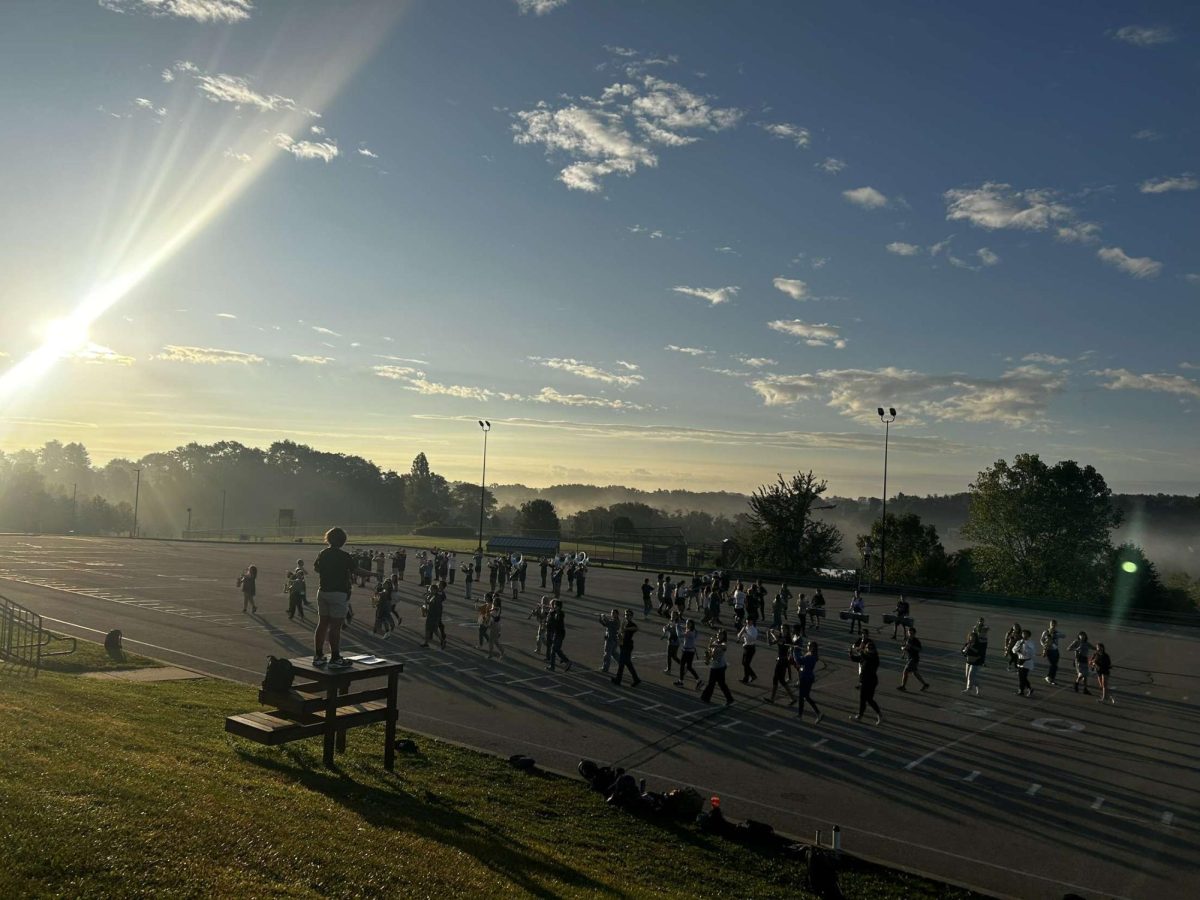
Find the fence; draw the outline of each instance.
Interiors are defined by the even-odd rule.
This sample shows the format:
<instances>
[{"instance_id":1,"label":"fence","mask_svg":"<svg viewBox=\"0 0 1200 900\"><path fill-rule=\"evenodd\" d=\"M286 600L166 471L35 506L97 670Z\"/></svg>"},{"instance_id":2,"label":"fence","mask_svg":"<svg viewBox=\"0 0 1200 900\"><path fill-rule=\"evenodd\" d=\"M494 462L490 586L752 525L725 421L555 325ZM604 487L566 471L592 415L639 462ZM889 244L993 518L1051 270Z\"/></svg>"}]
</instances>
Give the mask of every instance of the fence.
<instances>
[{"instance_id":1,"label":"fence","mask_svg":"<svg viewBox=\"0 0 1200 900\"><path fill-rule=\"evenodd\" d=\"M40 615L0 595L0 660L22 668L31 668L36 678L43 658L73 653L77 645L75 639L59 636L44 629ZM47 650L48 645L59 641L69 644L69 649Z\"/></svg>"}]
</instances>

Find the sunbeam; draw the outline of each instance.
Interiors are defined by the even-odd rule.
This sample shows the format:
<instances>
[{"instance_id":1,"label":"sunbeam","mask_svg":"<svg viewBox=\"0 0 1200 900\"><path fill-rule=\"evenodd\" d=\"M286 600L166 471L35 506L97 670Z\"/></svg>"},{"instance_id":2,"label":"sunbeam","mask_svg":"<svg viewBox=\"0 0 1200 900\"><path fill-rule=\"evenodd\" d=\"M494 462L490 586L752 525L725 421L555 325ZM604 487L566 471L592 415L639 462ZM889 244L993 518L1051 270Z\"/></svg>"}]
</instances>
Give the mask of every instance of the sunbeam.
<instances>
[{"instance_id":1,"label":"sunbeam","mask_svg":"<svg viewBox=\"0 0 1200 900\"><path fill-rule=\"evenodd\" d=\"M46 325L40 345L0 373L0 414L31 398L37 383L63 359L88 347L90 331L107 313L223 214L278 161L288 158L287 141L299 141L320 116L316 112L331 102L394 26L407 4L381 3L364 10L357 8L352 22L337 17L291 26L322 37L324 56L314 64L312 58L265 67L252 81L266 89L286 89L298 99L292 101L274 94L265 95L270 108L262 108L262 96L246 89L246 97L206 90L215 80L222 89L247 84L240 76L221 75L219 55L209 62L210 71L183 61L176 63L182 77L176 81L176 108L183 112L164 122L158 138L144 157L124 157L125 172L113 172L114 184L135 174L141 182L122 213L97 226L108 237L91 268L97 275L94 285L68 314ZM228 158L226 149L237 148L241 158Z\"/></svg>"}]
</instances>

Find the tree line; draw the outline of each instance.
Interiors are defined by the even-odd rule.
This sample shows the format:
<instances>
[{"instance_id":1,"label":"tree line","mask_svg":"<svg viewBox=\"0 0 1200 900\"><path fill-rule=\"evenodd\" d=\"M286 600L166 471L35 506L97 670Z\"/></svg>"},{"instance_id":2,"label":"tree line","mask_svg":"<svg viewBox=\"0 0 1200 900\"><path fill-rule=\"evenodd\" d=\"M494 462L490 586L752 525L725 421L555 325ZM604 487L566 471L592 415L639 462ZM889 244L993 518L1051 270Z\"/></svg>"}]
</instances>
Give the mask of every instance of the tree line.
<instances>
[{"instance_id":1,"label":"tree line","mask_svg":"<svg viewBox=\"0 0 1200 900\"><path fill-rule=\"evenodd\" d=\"M1011 463L1002 459L981 472L969 487L966 522L961 535L970 545L947 554L935 527L914 513L886 513L854 541L860 570L866 579L890 584L948 588L1088 604L1192 611L1200 598L1200 582L1181 572L1164 579L1142 548L1128 541L1115 545L1111 537L1125 517L1099 471L1069 460L1049 465L1036 454L1018 454ZM751 514L738 536L747 564L776 571L805 573L833 566L844 559L844 538L837 526L816 518L828 486L809 471L761 487L750 497Z\"/></svg>"},{"instance_id":2,"label":"tree line","mask_svg":"<svg viewBox=\"0 0 1200 900\"><path fill-rule=\"evenodd\" d=\"M1145 507L1114 496L1098 471L1068 460L1050 466L1031 453L985 468L964 494L940 498L895 497L887 517L878 517L876 501L860 501L856 514L843 499L827 498L827 482L804 472L759 487L735 514L687 509L665 510L641 501L613 502L562 515L551 500L537 496L500 506L492 489L439 476L420 452L405 473L383 468L362 457L322 451L290 441L277 441L264 450L229 441L190 444L135 460L117 459L96 467L83 444L49 441L41 448L0 455L0 530L121 534L133 530L135 494L139 535L176 536L185 531L259 532L275 523L279 510L293 510L299 523L375 523L431 533L473 535L479 524L481 494L486 531L640 540L651 534L677 535L691 546L716 546L729 537L744 551L741 564L775 572L803 574L834 565L861 570L867 580L878 581L886 543L886 582L1088 602L1102 596L1124 605L1190 609L1200 591L1197 581L1177 572L1165 578L1137 544L1112 540L1117 528ZM933 505L934 517L958 516L957 549L947 552L937 527L912 510L918 500ZM1200 498L1157 498L1164 515L1183 524L1196 521ZM610 487L590 496L622 496ZM724 502L735 494L703 495ZM858 524L850 541L842 529Z\"/></svg>"}]
</instances>

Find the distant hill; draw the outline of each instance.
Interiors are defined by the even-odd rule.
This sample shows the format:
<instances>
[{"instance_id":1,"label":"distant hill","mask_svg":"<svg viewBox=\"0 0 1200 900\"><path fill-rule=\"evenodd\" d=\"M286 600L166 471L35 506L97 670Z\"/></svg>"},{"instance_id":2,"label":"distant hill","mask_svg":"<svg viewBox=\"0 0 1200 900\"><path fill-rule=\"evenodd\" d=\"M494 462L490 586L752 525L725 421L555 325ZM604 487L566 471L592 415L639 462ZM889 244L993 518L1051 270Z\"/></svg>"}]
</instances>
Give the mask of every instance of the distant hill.
<instances>
[{"instance_id":1,"label":"distant hill","mask_svg":"<svg viewBox=\"0 0 1200 900\"><path fill-rule=\"evenodd\" d=\"M560 516L567 515L601 506L606 507L619 503L642 503L666 512L685 511L696 511L732 517L747 510L748 495L730 492L696 492L684 490L664 490L648 491L617 485L601 486L582 484L570 484L556 485L545 488L533 488L518 484L489 486L501 506L509 504L519 507L523 502L538 498L551 500Z\"/></svg>"}]
</instances>

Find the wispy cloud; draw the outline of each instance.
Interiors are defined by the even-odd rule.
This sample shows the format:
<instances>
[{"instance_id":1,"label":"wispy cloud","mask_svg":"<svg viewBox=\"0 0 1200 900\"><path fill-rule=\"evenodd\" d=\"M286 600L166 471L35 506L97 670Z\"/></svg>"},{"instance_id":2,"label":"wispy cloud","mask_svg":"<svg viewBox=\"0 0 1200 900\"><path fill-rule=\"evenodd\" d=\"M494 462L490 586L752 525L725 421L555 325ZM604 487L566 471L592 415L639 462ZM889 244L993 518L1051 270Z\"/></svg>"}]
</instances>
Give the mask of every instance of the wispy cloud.
<instances>
[{"instance_id":1,"label":"wispy cloud","mask_svg":"<svg viewBox=\"0 0 1200 900\"><path fill-rule=\"evenodd\" d=\"M248 163L252 161L252 156L246 153L234 151L232 148L227 148L222 155L226 158L241 163Z\"/></svg>"},{"instance_id":2,"label":"wispy cloud","mask_svg":"<svg viewBox=\"0 0 1200 900\"><path fill-rule=\"evenodd\" d=\"M130 366L135 362L134 358L129 356L118 353L110 348L89 341L83 346L68 354L69 358L81 362L97 364L103 363L124 366Z\"/></svg>"},{"instance_id":3,"label":"wispy cloud","mask_svg":"<svg viewBox=\"0 0 1200 900\"><path fill-rule=\"evenodd\" d=\"M322 326L317 326L310 326L312 331L329 336L336 337L342 337L342 334Z\"/></svg>"},{"instance_id":4,"label":"wispy cloud","mask_svg":"<svg viewBox=\"0 0 1200 900\"><path fill-rule=\"evenodd\" d=\"M588 97L559 99L553 103L541 101L532 109L515 112L514 141L521 145L541 145L549 156L564 156L569 163L559 171L558 179L570 189L599 192L604 178L616 174L630 176L642 167L657 167L659 147L679 147L696 142L702 132L714 133L733 127L743 115L739 109L714 106L710 97L692 92L685 86L627 68L628 81L613 83L604 89L599 99Z\"/></svg>"},{"instance_id":5,"label":"wispy cloud","mask_svg":"<svg viewBox=\"0 0 1200 900\"><path fill-rule=\"evenodd\" d=\"M1133 133L1132 138L1136 140L1145 141L1154 141L1161 140L1163 135L1154 129L1146 128Z\"/></svg>"},{"instance_id":6,"label":"wispy cloud","mask_svg":"<svg viewBox=\"0 0 1200 900\"><path fill-rule=\"evenodd\" d=\"M985 247L977 250L976 255L980 261L985 266L996 266L1001 260L998 254Z\"/></svg>"},{"instance_id":7,"label":"wispy cloud","mask_svg":"<svg viewBox=\"0 0 1200 900\"><path fill-rule=\"evenodd\" d=\"M759 123L759 127L776 138L788 140L798 148L803 149L809 147L812 138L808 129L797 125L785 123Z\"/></svg>"},{"instance_id":8,"label":"wispy cloud","mask_svg":"<svg viewBox=\"0 0 1200 900\"><path fill-rule=\"evenodd\" d=\"M443 396L480 401L485 401L493 396L493 392L485 388L459 385L448 385L429 381L422 377L409 378L406 389L425 395Z\"/></svg>"},{"instance_id":9,"label":"wispy cloud","mask_svg":"<svg viewBox=\"0 0 1200 900\"><path fill-rule=\"evenodd\" d=\"M1044 353L1030 353L1022 357L1023 361L1028 362L1059 366L1069 363L1069 359Z\"/></svg>"},{"instance_id":10,"label":"wispy cloud","mask_svg":"<svg viewBox=\"0 0 1200 900\"><path fill-rule=\"evenodd\" d=\"M1139 187L1140 192L1146 194L1156 194L1174 191L1192 191L1200 188L1200 181L1192 173L1185 173L1181 175L1143 181Z\"/></svg>"},{"instance_id":11,"label":"wispy cloud","mask_svg":"<svg viewBox=\"0 0 1200 900\"><path fill-rule=\"evenodd\" d=\"M773 284L775 288L793 299L798 301L802 301L808 299L808 287L804 281L797 279L792 279L781 277L774 277Z\"/></svg>"},{"instance_id":12,"label":"wispy cloud","mask_svg":"<svg viewBox=\"0 0 1200 900\"><path fill-rule=\"evenodd\" d=\"M1101 260L1139 279L1144 278L1157 277L1163 269L1163 264L1148 257L1129 257L1121 247L1107 247L1098 249L1097 255Z\"/></svg>"},{"instance_id":13,"label":"wispy cloud","mask_svg":"<svg viewBox=\"0 0 1200 900\"><path fill-rule=\"evenodd\" d=\"M634 234L640 234L645 235L651 239L662 239L666 236L663 231L659 229L654 229L638 224L631 226L626 226L626 230Z\"/></svg>"},{"instance_id":14,"label":"wispy cloud","mask_svg":"<svg viewBox=\"0 0 1200 900\"><path fill-rule=\"evenodd\" d=\"M216 314L216 317L226 319L237 319L238 317L234 314L223 312Z\"/></svg>"},{"instance_id":15,"label":"wispy cloud","mask_svg":"<svg viewBox=\"0 0 1200 900\"><path fill-rule=\"evenodd\" d=\"M620 366L628 371L637 371L641 369L640 365L621 360L616 360L616 365Z\"/></svg>"},{"instance_id":16,"label":"wispy cloud","mask_svg":"<svg viewBox=\"0 0 1200 900\"><path fill-rule=\"evenodd\" d=\"M569 373L586 379L627 388L640 383L644 381L644 377L636 374L623 374L611 372L589 363L569 358L553 358L529 357L529 360L545 367Z\"/></svg>"},{"instance_id":17,"label":"wispy cloud","mask_svg":"<svg viewBox=\"0 0 1200 900\"><path fill-rule=\"evenodd\" d=\"M368 158L375 159L379 158L378 154L377 154L364 145L360 145L356 151L358 154Z\"/></svg>"},{"instance_id":18,"label":"wispy cloud","mask_svg":"<svg viewBox=\"0 0 1200 900\"><path fill-rule=\"evenodd\" d=\"M1200 398L1200 383L1177 374L1159 373L1135 374L1126 368L1094 371L1090 374L1109 379L1102 387L1111 390L1139 390L1166 393L1182 396Z\"/></svg>"},{"instance_id":19,"label":"wispy cloud","mask_svg":"<svg viewBox=\"0 0 1200 900\"><path fill-rule=\"evenodd\" d=\"M390 355L382 355L376 354L375 358L387 360L391 362L396 362L411 363L417 365L429 365L428 361L414 358L408 358Z\"/></svg>"},{"instance_id":20,"label":"wispy cloud","mask_svg":"<svg viewBox=\"0 0 1200 900\"><path fill-rule=\"evenodd\" d=\"M843 191L842 194L845 199L854 204L866 209L877 209L887 205L888 199L883 193L870 186L865 186L859 188Z\"/></svg>"},{"instance_id":21,"label":"wispy cloud","mask_svg":"<svg viewBox=\"0 0 1200 900\"><path fill-rule=\"evenodd\" d=\"M160 354L154 355L152 359L164 361L197 364L237 364L246 365L263 363L264 359L256 354L230 350L179 345L166 345Z\"/></svg>"},{"instance_id":22,"label":"wispy cloud","mask_svg":"<svg viewBox=\"0 0 1200 900\"><path fill-rule=\"evenodd\" d=\"M827 174L837 174L847 168L847 163L840 159L832 157L828 157L815 165Z\"/></svg>"},{"instance_id":23,"label":"wispy cloud","mask_svg":"<svg viewBox=\"0 0 1200 900\"><path fill-rule=\"evenodd\" d=\"M263 112L298 112L311 117L319 117L316 112L301 107L294 99L278 94L264 94L254 89L247 78L221 73L211 74L199 71L193 64L185 61L174 65L175 72L186 72L191 74L201 95L215 103L226 103L239 107L247 107Z\"/></svg>"},{"instance_id":24,"label":"wispy cloud","mask_svg":"<svg viewBox=\"0 0 1200 900\"><path fill-rule=\"evenodd\" d=\"M1055 224L1070 224L1078 220L1075 211L1059 199L1053 191L1042 189L1013 190L1010 184L989 182L979 187L948 190L943 195L947 205L946 220L961 220L986 229L1015 229L1043 231Z\"/></svg>"},{"instance_id":25,"label":"wispy cloud","mask_svg":"<svg viewBox=\"0 0 1200 900\"><path fill-rule=\"evenodd\" d=\"M801 339L809 346L832 346L838 349L844 349L847 342L840 335L840 327L827 323L814 324L806 323L798 319L789 320L775 320L768 323L768 327L775 331Z\"/></svg>"},{"instance_id":26,"label":"wispy cloud","mask_svg":"<svg viewBox=\"0 0 1200 900\"><path fill-rule=\"evenodd\" d=\"M372 367L373 372L380 377L392 380L406 380L412 378L423 377L425 373L417 369L411 367L392 365L379 365Z\"/></svg>"},{"instance_id":27,"label":"wispy cloud","mask_svg":"<svg viewBox=\"0 0 1200 900\"><path fill-rule=\"evenodd\" d=\"M160 121L167 116L167 109L164 107L157 107L150 99L139 97L133 101L133 105L140 110L147 112L157 120Z\"/></svg>"},{"instance_id":28,"label":"wispy cloud","mask_svg":"<svg viewBox=\"0 0 1200 900\"><path fill-rule=\"evenodd\" d=\"M1176 34L1170 26L1164 25L1145 26L1141 25L1128 25L1118 29L1111 35L1116 39L1136 46L1145 48L1176 41Z\"/></svg>"},{"instance_id":29,"label":"wispy cloud","mask_svg":"<svg viewBox=\"0 0 1200 900\"><path fill-rule=\"evenodd\" d=\"M168 16L191 19L199 22L212 23L235 23L249 18L254 10L252 0L99 0L99 6L117 13L138 12L145 13L155 16Z\"/></svg>"},{"instance_id":30,"label":"wispy cloud","mask_svg":"<svg viewBox=\"0 0 1200 900\"><path fill-rule=\"evenodd\" d=\"M741 289L737 286L728 286L720 288L700 288L678 285L673 287L672 291L706 300L713 306L728 302L734 298Z\"/></svg>"},{"instance_id":31,"label":"wispy cloud","mask_svg":"<svg viewBox=\"0 0 1200 900\"><path fill-rule=\"evenodd\" d=\"M737 358L742 364L757 368L761 368L769 366L774 366L778 365L778 361L772 358L756 357L750 357L738 356Z\"/></svg>"},{"instance_id":32,"label":"wispy cloud","mask_svg":"<svg viewBox=\"0 0 1200 900\"><path fill-rule=\"evenodd\" d=\"M325 356L313 356L292 354L291 358L298 362L303 364L320 365L326 365L336 360L334 358Z\"/></svg>"},{"instance_id":33,"label":"wispy cloud","mask_svg":"<svg viewBox=\"0 0 1200 900\"><path fill-rule=\"evenodd\" d=\"M290 136L282 132L276 134L273 140L276 146L302 160L319 160L328 163L339 155L339 150L335 141L329 140L316 142L306 140L296 141Z\"/></svg>"},{"instance_id":34,"label":"wispy cloud","mask_svg":"<svg viewBox=\"0 0 1200 900\"><path fill-rule=\"evenodd\" d=\"M704 348L700 348L685 346L681 346L670 344L665 346L665 350L695 357L712 355L714 351Z\"/></svg>"},{"instance_id":35,"label":"wispy cloud","mask_svg":"<svg viewBox=\"0 0 1200 900\"><path fill-rule=\"evenodd\" d=\"M530 14L541 16L565 5L569 0L514 0L521 15Z\"/></svg>"},{"instance_id":36,"label":"wispy cloud","mask_svg":"<svg viewBox=\"0 0 1200 900\"><path fill-rule=\"evenodd\" d=\"M913 256L918 255L923 251L921 246L909 243L896 241L888 244L885 248L892 254L903 256Z\"/></svg>"},{"instance_id":37,"label":"wispy cloud","mask_svg":"<svg viewBox=\"0 0 1200 900\"><path fill-rule=\"evenodd\" d=\"M508 394L500 393L501 398L505 400L543 403L574 407L604 408L615 410L645 410L646 406L617 398L609 398L580 394L567 394L550 387L543 387L537 394L531 395Z\"/></svg>"},{"instance_id":38,"label":"wispy cloud","mask_svg":"<svg viewBox=\"0 0 1200 900\"><path fill-rule=\"evenodd\" d=\"M447 396L462 399L470 399L478 401L484 401L493 396L493 392L486 388L460 385L448 385L428 380L425 372L411 367L391 365L372 366L372 370L378 377L401 382L406 389L425 395Z\"/></svg>"},{"instance_id":39,"label":"wispy cloud","mask_svg":"<svg viewBox=\"0 0 1200 900\"><path fill-rule=\"evenodd\" d=\"M752 387L768 406L784 406L812 400L822 401L840 414L863 421L874 421L876 406L903 399L901 413L906 420L929 418L943 421L996 422L1013 427L1039 425L1045 422L1049 402L1062 391L1066 383L1065 375L1031 366L1020 366L1007 371L997 378L976 378L957 373L931 374L892 367L877 369L833 369L798 375L769 375L753 382Z\"/></svg>"}]
</instances>

